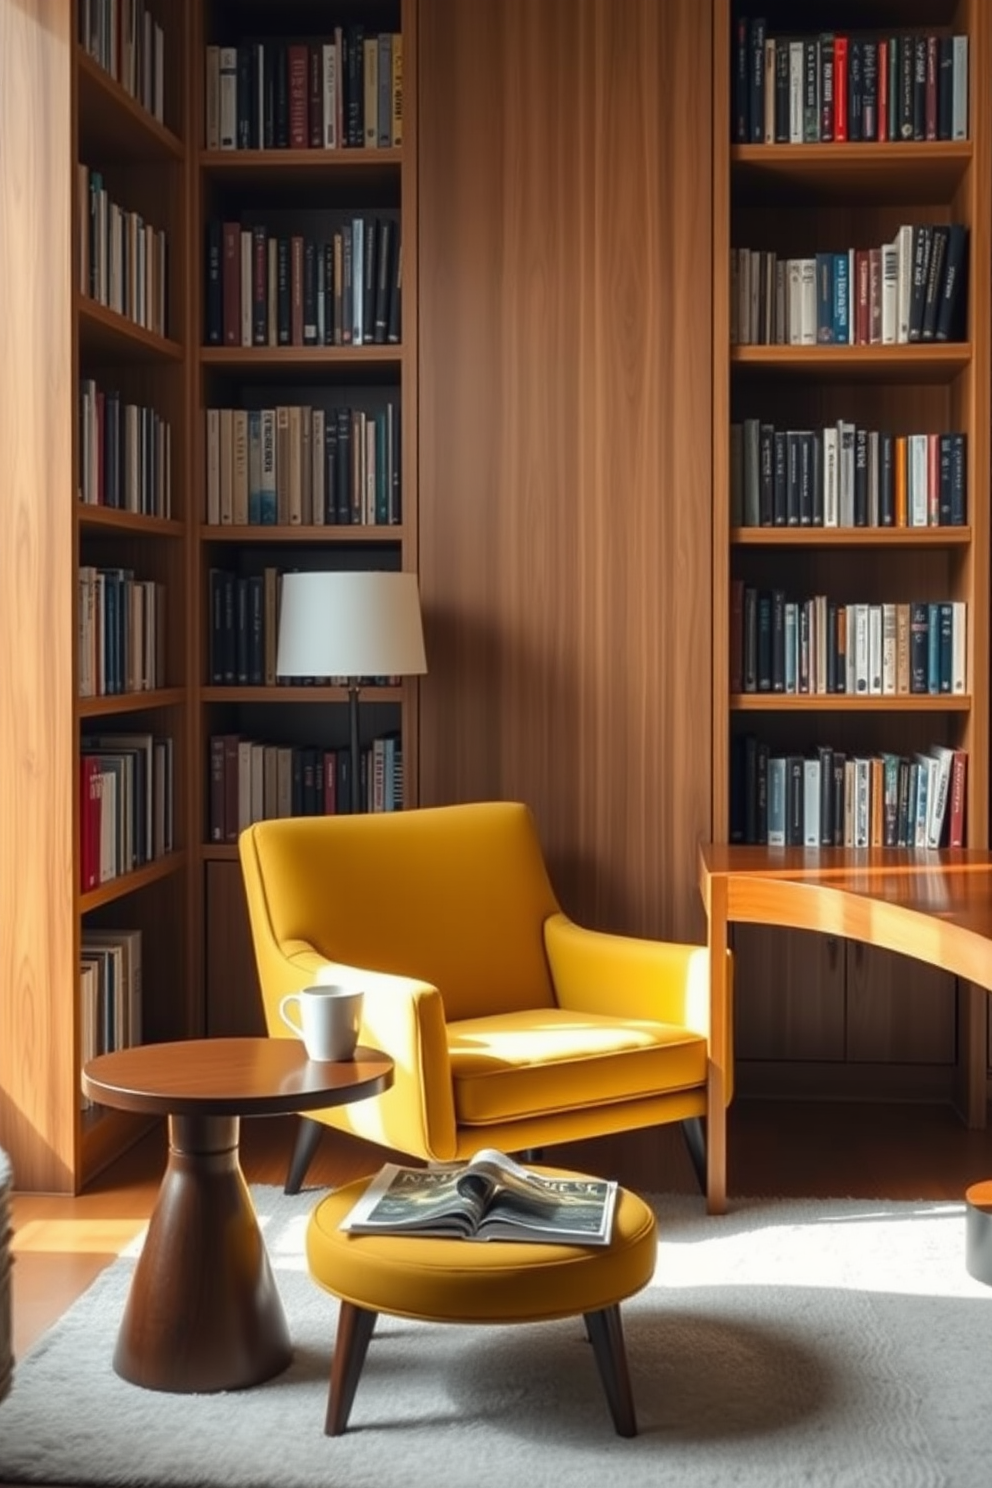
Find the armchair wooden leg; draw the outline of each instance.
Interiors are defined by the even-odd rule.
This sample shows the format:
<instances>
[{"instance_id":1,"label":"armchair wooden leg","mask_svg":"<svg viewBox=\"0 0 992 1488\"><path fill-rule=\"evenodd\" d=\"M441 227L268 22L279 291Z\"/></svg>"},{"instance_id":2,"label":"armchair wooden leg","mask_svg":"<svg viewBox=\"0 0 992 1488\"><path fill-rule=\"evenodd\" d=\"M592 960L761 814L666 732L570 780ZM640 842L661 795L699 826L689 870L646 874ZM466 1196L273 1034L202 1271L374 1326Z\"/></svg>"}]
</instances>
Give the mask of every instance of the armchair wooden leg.
<instances>
[{"instance_id":1,"label":"armchair wooden leg","mask_svg":"<svg viewBox=\"0 0 992 1488\"><path fill-rule=\"evenodd\" d=\"M702 1118L698 1116L684 1119L680 1124L687 1150L700 1191L704 1194L707 1192L707 1164L705 1131Z\"/></svg>"},{"instance_id":2,"label":"armchair wooden leg","mask_svg":"<svg viewBox=\"0 0 992 1488\"><path fill-rule=\"evenodd\" d=\"M340 1305L339 1319L333 1354L325 1427L325 1435L332 1436L343 1434L346 1428L357 1386L377 1318L377 1312L360 1308L343 1300Z\"/></svg>"},{"instance_id":3,"label":"armchair wooden leg","mask_svg":"<svg viewBox=\"0 0 992 1488\"><path fill-rule=\"evenodd\" d=\"M300 1117L300 1123L296 1142L284 1188L285 1195L293 1195L299 1193L310 1164L319 1144L323 1129L322 1124L307 1117Z\"/></svg>"},{"instance_id":4,"label":"armchair wooden leg","mask_svg":"<svg viewBox=\"0 0 992 1488\"><path fill-rule=\"evenodd\" d=\"M615 1304L602 1310L586 1313L584 1318L617 1435L632 1437L638 1433L622 1329L619 1306Z\"/></svg>"}]
</instances>

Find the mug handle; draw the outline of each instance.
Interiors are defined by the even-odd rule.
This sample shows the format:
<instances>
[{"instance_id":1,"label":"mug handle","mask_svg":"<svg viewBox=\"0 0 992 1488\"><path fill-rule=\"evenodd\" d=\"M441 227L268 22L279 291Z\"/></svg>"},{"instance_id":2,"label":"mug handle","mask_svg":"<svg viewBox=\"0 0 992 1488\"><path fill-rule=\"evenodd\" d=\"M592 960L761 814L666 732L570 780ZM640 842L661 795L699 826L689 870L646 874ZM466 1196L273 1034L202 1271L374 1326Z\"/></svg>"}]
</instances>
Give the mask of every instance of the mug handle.
<instances>
[{"instance_id":1,"label":"mug handle","mask_svg":"<svg viewBox=\"0 0 992 1488\"><path fill-rule=\"evenodd\" d=\"M282 1020L298 1037L302 1037L302 1022L298 1022L287 1014L287 1005L293 1003L299 1004L300 998L300 993L291 993L285 995L281 1000L279 1010Z\"/></svg>"}]
</instances>

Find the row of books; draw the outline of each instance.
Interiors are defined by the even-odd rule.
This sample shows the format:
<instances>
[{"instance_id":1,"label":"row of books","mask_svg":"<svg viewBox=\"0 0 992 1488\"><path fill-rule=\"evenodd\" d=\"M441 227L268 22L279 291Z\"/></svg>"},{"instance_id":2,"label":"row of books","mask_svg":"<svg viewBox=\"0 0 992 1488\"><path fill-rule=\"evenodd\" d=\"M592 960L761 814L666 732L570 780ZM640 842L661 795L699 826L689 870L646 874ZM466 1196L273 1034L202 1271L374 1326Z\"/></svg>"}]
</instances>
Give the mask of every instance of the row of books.
<instances>
[{"instance_id":1,"label":"row of books","mask_svg":"<svg viewBox=\"0 0 992 1488\"><path fill-rule=\"evenodd\" d=\"M963 695L967 686L967 605L961 601L918 601L907 603L839 603L821 595L798 601L787 599L784 589L762 590L736 579L731 584L730 684L732 693L843 694L865 697L899 695Z\"/></svg>"},{"instance_id":2,"label":"row of books","mask_svg":"<svg viewBox=\"0 0 992 1488\"><path fill-rule=\"evenodd\" d=\"M81 1016L80 1021L81 1065L100 1054L138 1045L142 1042L143 966L141 929L84 928L81 940L79 989ZM90 1098L80 1094L80 1108L87 1111L95 1104Z\"/></svg>"},{"instance_id":3,"label":"row of books","mask_svg":"<svg viewBox=\"0 0 992 1488\"><path fill-rule=\"evenodd\" d=\"M101 173L81 163L77 167L79 175L79 286L82 293L158 335L167 336L167 297L168 248L166 232L145 221L140 213L128 210L110 198Z\"/></svg>"},{"instance_id":4,"label":"row of books","mask_svg":"<svg viewBox=\"0 0 992 1488\"><path fill-rule=\"evenodd\" d=\"M213 843L236 843L239 833L254 822L281 817L347 814L353 812L350 749L319 746L275 745L229 733L210 737L209 837ZM376 812L399 810L403 804L403 755L399 733L382 734L361 748L359 792L363 810Z\"/></svg>"},{"instance_id":5,"label":"row of books","mask_svg":"<svg viewBox=\"0 0 992 1488\"><path fill-rule=\"evenodd\" d=\"M205 336L207 345L278 346L398 344L401 337L401 251L399 223L394 218L353 216L334 228L325 240L301 233L278 234L263 223L243 223L210 218L207 227L206 315Z\"/></svg>"},{"instance_id":6,"label":"row of books","mask_svg":"<svg viewBox=\"0 0 992 1488\"><path fill-rule=\"evenodd\" d=\"M732 140L736 143L794 144L826 142L964 140L968 135L968 36L929 34L870 35L827 33L771 37L765 17L737 18L732 37L733 93Z\"/></svg>"},{"instance_id":7,"label":"row of books","mask_svg":"<svg viewBox=\"0 0 992 1488\"><path fill-rule=\"evenodd\" d=\"M824 744L807 754L773 752L768 743L750 734L733 739L731 794L731 841L772 847L923 848L960 847L964 845L967 768L967 752L936 744L910 758L893 752L851 757Z\"/></svg>"},{"instance_id":8,"label":"row of books","mask_svg":"<svg viewBox=\"0 0 992 1488\"><path fill-rule=\"evenodd\" d=\"M81 888L84 893L171 852L174 839L173 740L141 732L127 733L85 734L80 747L80 840Z\"/></svg>"},{"instance_id":9,"label":"row of books","mask_svg":"<svg viewBox=\"0 0 992 1488\"><path fill-rule=\"evenodd\" d=\"M83 49L159 122L164 122L164 73L165 41L163 29L145 0L78 0L78 40Z\"/></svg>"},{"instance_id":10,"label":"row of books","mask_svg":"<svg viewBox=\"0 0 992 1488\"><path fill-rule=\"evenodd\" d=\"M137 579L131 569L83 564L78 569L78 695L83 698L154 690L165 684L165 588L159 581Z\"/></svg>"},{"instance_id":11,"label":"row of books","mask_svg":"<svg viewBox=\"0 0 992 1488\"><path fill-rule=\"evenodd\" d=\"M869 248L850 248L783 260L772 250L737 248L731 250L730 343L740 345L884 345L961 339L968 232L961 223L902 224L892 242Z\"/></svg>"},{"instance_id":12,"label":"row of books","mask_svg":"<svg viewBox=\"0 0 992 1488\"><path fill-rule=\"evenodd\" d=\"M402 145L402 34L372 31L358 24L335 27L322 36L293 40L249 39L232 46L207 45L205 59L206 149L388 148Z\"/></svg>"},{"instance_id":13,"label":"row of books","mask_svg":"<svg viewBox=\"0 0 992 1488\"><path fill-rule=\"evenodd\" d=\"M785 430L753 417L731 425L730 454L730 490L731 524L735 527L813 526L836 527L906 527L963 526L967 519L967 446L964 432L896 434L863 428L845 420L818 430Z\"/></svg>"},{"instance_id":14,"label":"row of books","mask_svg":"<svg viewBox=\"0 0 992 1488\"><path fill-rule=\"evenodd\" d=\"M206 473L204 518L208 525L391 525L401 522L400 406L391 400L384 407L370 411L349 406L324 408L307 405L283 405L266 409L212 408L206 409Z\"/></svg>"},{"instance_id":15,"label":"row of books","mask_svg":"<svg viewBox=\"0 0 992 1488\"><path fill-rule=\"evenodd\" d=\"M102 389L92 377L80 380L79 413L79 499L86 505L96 505L165 518L172 517L171 426L150 406L123 402L118 390Z\"/></svg>"}]
</instances>

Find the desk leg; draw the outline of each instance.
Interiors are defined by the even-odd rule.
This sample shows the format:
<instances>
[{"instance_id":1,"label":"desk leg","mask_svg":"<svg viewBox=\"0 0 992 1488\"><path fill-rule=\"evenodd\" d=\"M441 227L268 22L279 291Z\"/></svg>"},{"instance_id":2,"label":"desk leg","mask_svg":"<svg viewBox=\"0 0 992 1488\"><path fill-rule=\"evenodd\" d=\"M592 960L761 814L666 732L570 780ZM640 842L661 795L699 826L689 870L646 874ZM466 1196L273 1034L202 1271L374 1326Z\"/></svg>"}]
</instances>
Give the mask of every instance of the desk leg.
<instances>
[{"instance_id":1,"label":"desk leg","mask_svg":"<svg viewBox=\"0 0 992 1488\"><path fill-rule=\"evenodd\" d=\"M114 1368L123 1378L147 1388L180 1393L237 1389L260 1383L284 1369L293 1357L287 1325L238 1156L239 1119L224 1117L170 1117L168 1163L133 1280L114 1355Z\"/></svg>"},{"instance_id":2,"label":"desk leg","mask_svg":"<svg viewBox=\"0 0 992 1488\"><path fill-rule=\"evenodd\" d=\"M711 1055L708 1068L707 1091L707 1209L710 1214L721 1214L726 1211L727 1169L726 1135L727 1129L726 1093L727 1089L726 1061L730 1056L732 1032L729 1026L729 975L727 951L726 881L721 878L712 878L709 885L708 904L708 932L710 991L710 1035Z\"/></svg>"}]
</instances>

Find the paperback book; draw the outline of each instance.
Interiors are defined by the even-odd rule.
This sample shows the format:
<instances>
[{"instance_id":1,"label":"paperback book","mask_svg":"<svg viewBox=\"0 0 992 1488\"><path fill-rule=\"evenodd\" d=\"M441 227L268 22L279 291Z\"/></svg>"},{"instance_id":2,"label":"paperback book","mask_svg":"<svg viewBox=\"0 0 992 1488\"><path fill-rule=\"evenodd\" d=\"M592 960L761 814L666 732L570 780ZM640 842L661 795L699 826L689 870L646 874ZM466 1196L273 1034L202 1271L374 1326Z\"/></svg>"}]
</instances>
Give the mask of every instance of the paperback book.
<instances>
[{"instance_id":1,"label":"paperback book","mask_svg":"<svg viewBox=\"0 0 992 1488\"><path fill-rule=\"evenodd\" d=\"M389 1163L383 1167L342 1222L341 1229L361 1234L403 1234L482 1241L499 1240L602 1246L610 1242L617 1189L617 1181L579 1175L534 1172L496 1149L482 1149L466 1164L427 1168L411 1168Z\"/></svg>"}]
</instances>

